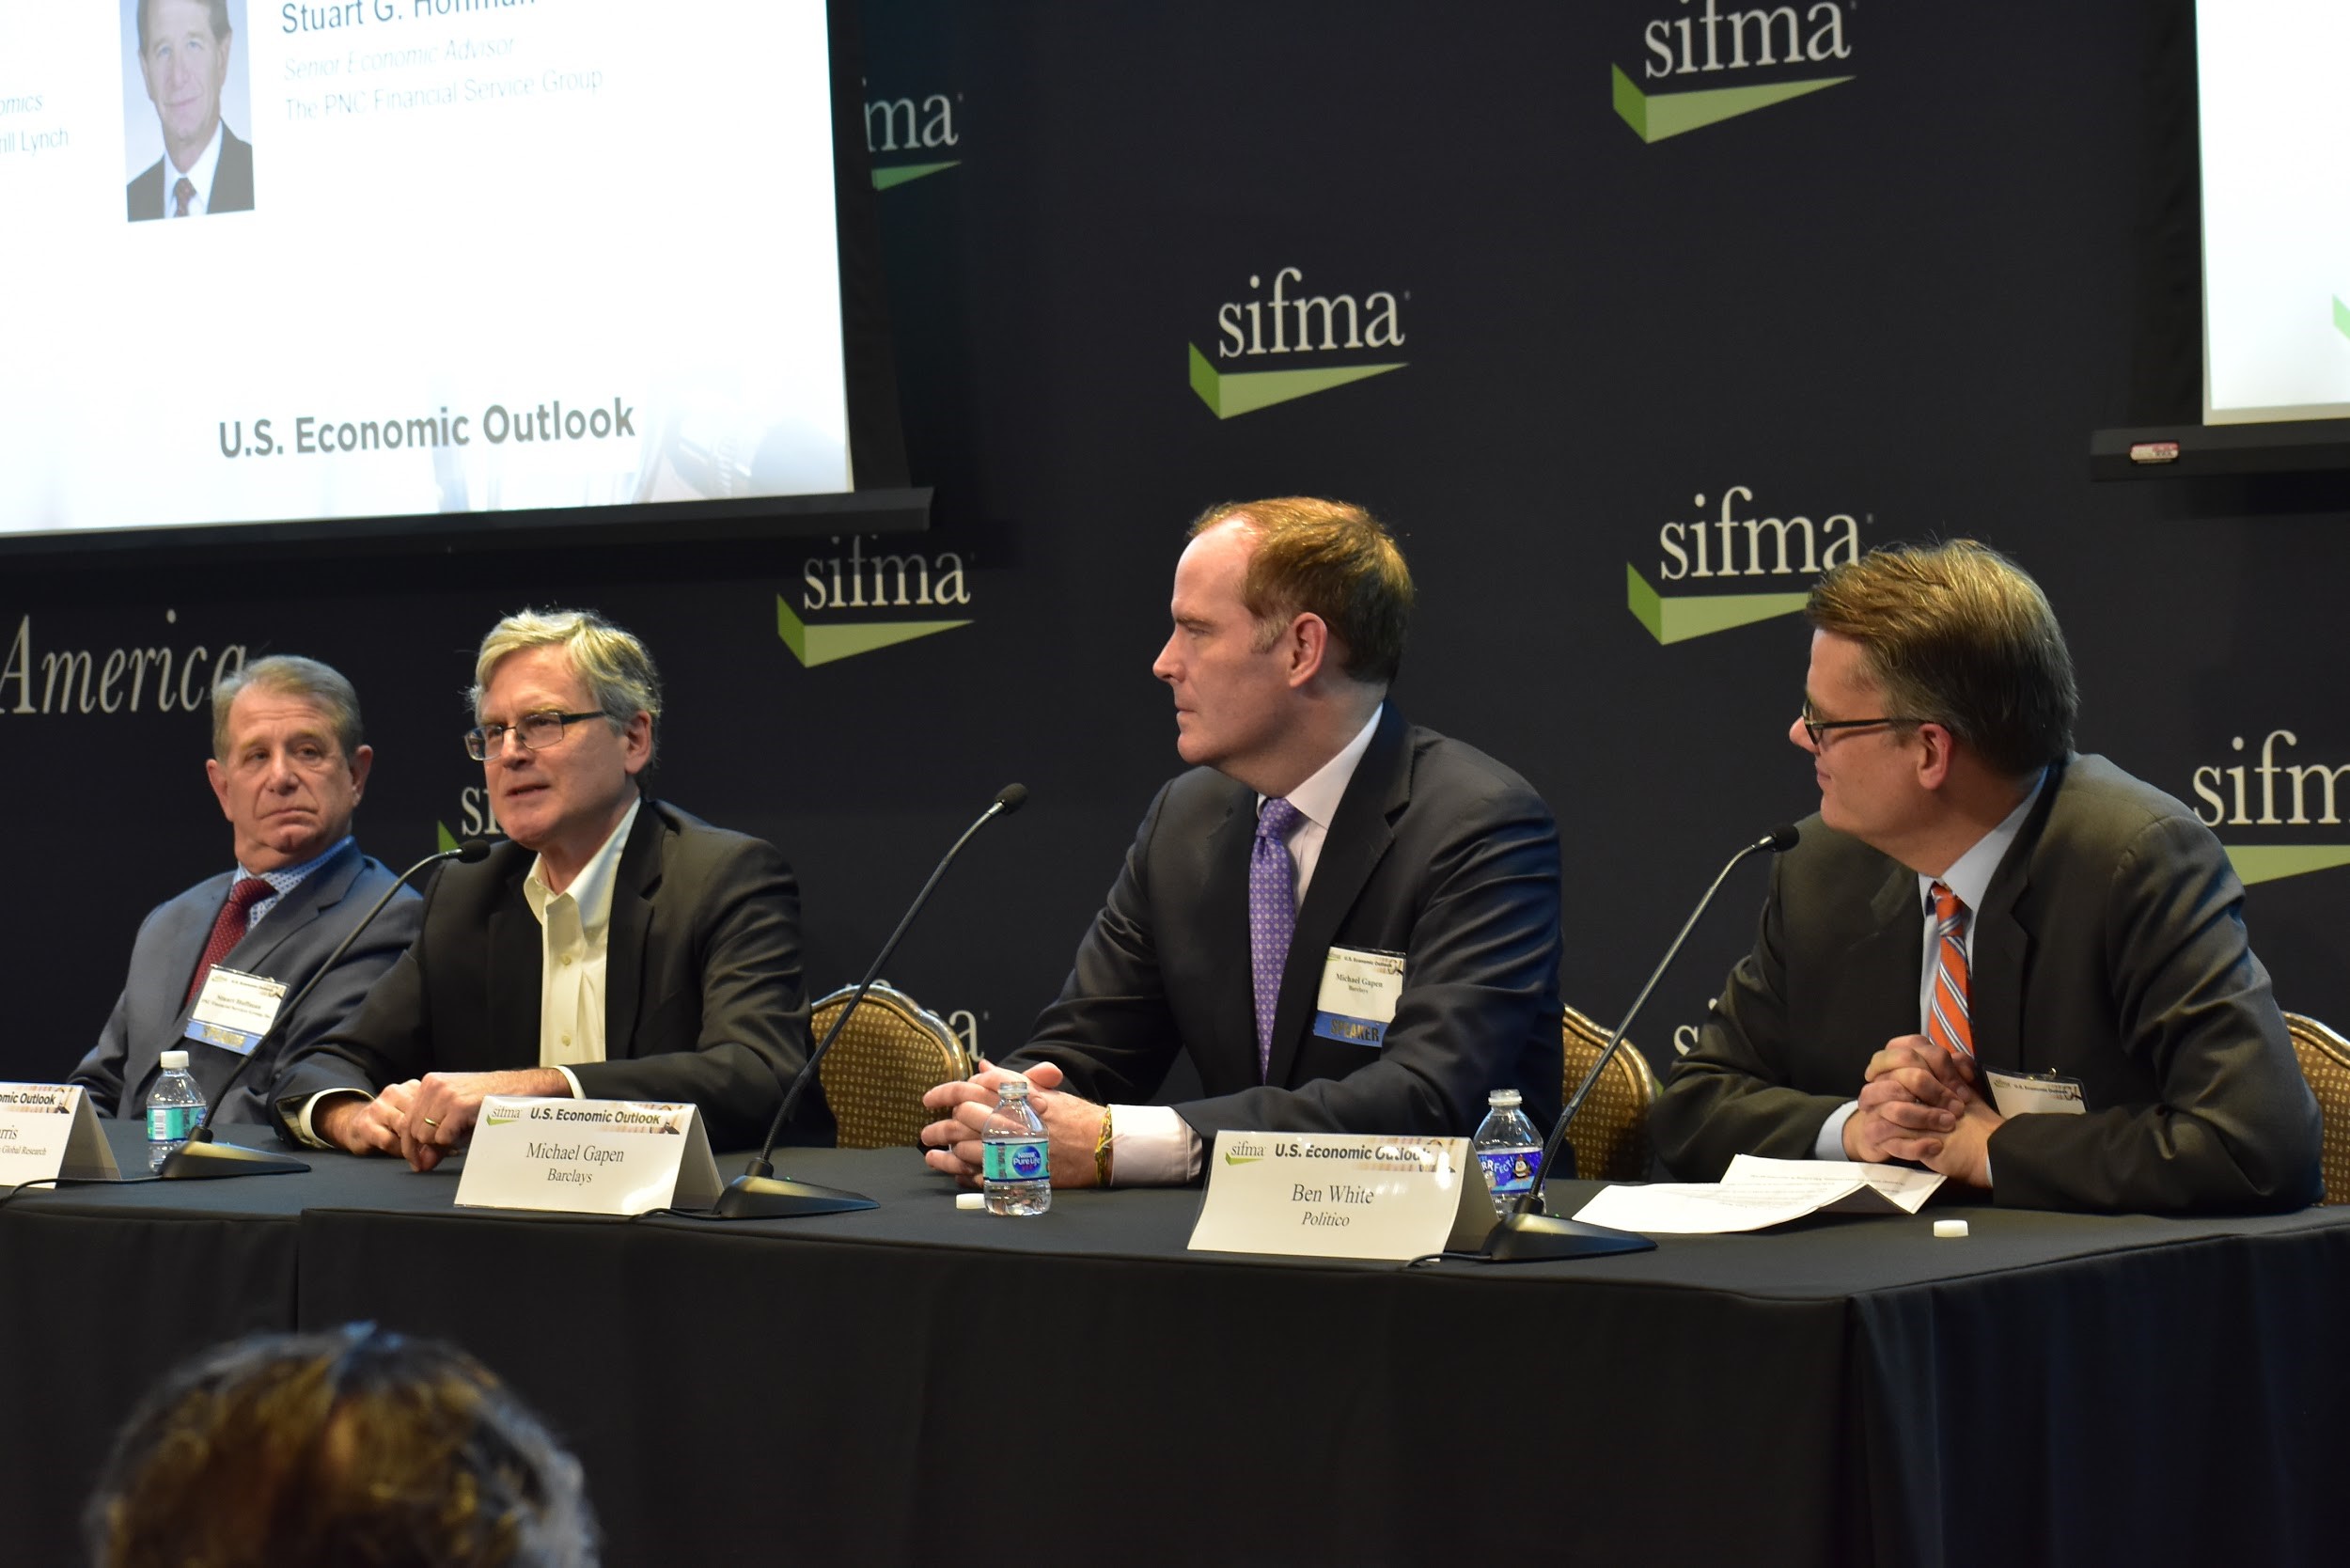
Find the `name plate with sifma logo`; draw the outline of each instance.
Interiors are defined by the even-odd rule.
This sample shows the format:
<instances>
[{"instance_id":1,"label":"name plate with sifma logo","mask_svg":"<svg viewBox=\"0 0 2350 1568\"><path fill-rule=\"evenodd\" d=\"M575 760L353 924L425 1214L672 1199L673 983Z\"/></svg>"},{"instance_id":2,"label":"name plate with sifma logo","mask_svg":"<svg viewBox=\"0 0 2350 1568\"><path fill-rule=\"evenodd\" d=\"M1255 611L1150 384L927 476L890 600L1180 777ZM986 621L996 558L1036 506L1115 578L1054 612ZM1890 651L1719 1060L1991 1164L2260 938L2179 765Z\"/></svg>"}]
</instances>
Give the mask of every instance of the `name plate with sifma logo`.
<instances>
[{"instance_id":1,"label":"name plate with sifma logo","mask_svg":"<svg viewBox=\"0 0 2350 1568\"><path fill-rule=\"evenodd\" d=\"M1468 1139L1261 1133L1220 1131L1209 1157L1208 1188L1188 1247L1193 1250L1343 1258L1401 1260L1478 1247L1495 1223L1495 1211Z\"/></svg>"},{"instance_id":2,"label":"name plate with sifma logo","mask_svg":"<svg viewBox=\"0 0 2350 1568\"><path fill-rule=\"evenodd\" d=\"M706 1208L715 1201L722 1184L696 1105L683 1104L489 1096L483 1099L455 1200L457 1205L624 1215L664 1207Z\"/></svg>"}]
</instances>

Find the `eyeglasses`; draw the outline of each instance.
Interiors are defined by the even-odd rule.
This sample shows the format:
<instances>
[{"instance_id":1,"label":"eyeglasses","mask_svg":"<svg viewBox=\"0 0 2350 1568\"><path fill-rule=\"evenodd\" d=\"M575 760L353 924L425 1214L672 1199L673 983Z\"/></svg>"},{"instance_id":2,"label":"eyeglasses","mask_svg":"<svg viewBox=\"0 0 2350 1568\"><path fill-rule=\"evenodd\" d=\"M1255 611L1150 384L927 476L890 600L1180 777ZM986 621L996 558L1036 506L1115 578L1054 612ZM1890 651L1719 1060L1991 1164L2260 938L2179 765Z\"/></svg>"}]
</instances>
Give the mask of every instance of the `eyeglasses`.
<instances>
[{"instance_id":1,"label":"eyeglasses","mask_svg":"<svg viewBox=\"0 0 2350 1568\"><path fill-rule=\"evenodd\" d=\"M607 716L600 712L572 713L542 711L524 714L514 725L497 724L479 726L465 732L463 742L467 754L476 760L485 760L503 752L509 729L517 735L525 750L541 750L561 744L570 724Z\"/></svg>"},{"instance_id":2,"label":"eyeglasses","mask_svg":"<svg viewBox=\"0 0 2350 1568\"><path fill-rule=\"evenodd\" d=\"M1812 715L1811 706L1807 698L1801 708L1799 721L1809 736L1815 752L1823 747L1827 734L1832 731L1887 726L1921 724L1927 721L1919 718L1896 716L1830 721L1818 721Z\"/></svg>"}]
</instances>

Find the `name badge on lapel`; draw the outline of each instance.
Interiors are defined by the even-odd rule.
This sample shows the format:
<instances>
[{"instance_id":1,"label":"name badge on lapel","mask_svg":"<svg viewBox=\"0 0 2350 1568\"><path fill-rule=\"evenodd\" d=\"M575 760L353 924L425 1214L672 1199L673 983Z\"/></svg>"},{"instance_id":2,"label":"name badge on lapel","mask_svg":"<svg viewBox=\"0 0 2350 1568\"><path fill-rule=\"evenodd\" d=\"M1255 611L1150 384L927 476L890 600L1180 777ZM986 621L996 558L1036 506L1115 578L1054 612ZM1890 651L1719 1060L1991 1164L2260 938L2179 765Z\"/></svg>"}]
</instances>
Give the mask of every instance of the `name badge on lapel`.
<instances>
[{"instance_id":1,"label":"name badge on lapel","mask_svg":"<svg viewBox=\"0 0 2350 1568\"><path fill-rule=\"evenodd\" d=\"M289 987L275 980L215 965L210 970L183 1031L184 1037L248 1056L272 1027Z\"/></svg>"},{"instance_id":2,"label":"name badge on lapel","mask_svg":"<svg viewBox=\"0 0 2350 1568\"><path fill-rule=\"evenodd\" d=\"M1332 946L1327 954L1319 989L1312 1032L1317 1036L1375 1049L1383 1046L1385 1030L1393 1018L1402 987L1405 960L1403 953Z\"/></svg>"},{"instance_id":3,"label":"name badge on lapel","mask_svg":"<svg viewBox=\"0 0 2350 1568\"><path fill-rule=\"evenodd\" d=\"M1986 1071L1996 1108L2004 1119L2031 1114L2084 1114L2086 1109L2083 1089L2079 1081L2057 1076L2052 1073L2044 1075L2015 1074L1996 1071Z\"/></svg>"}]
</instances>

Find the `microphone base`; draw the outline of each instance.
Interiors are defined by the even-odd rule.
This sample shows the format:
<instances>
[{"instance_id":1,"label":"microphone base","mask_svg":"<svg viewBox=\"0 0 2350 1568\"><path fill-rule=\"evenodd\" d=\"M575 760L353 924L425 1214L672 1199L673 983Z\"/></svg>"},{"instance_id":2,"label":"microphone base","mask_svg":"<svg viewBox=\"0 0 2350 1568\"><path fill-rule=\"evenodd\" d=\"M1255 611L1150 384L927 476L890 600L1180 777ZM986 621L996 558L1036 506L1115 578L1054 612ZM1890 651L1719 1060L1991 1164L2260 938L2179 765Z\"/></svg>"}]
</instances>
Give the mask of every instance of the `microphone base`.
<instances>
[{"instance_id":1,"label":"microphone base","mask_svg":"<svg viewBox=\"0 0 2350 1568\"><path fill-rule=\"evenodd\" d=\"M1543 1215L1517 1214L1499 1220L1489 1235L1481 1256L1496 1263L1564 1260L1652 1250L1657 1243L1646 1236Z\"/></svg>"},{"instance_id":2,"label":"microphone base","mask_svg":"<svg viewBox=\"0 0 2350 1568\"><path fill-rule=\"evenodd\" d=\"M215 1141L192 1139L168 1155L156 1174L162 1180L213 1179L255 1175L306 1172L312 1168L307 1163L282 1153Z\"/></svg>"},{"instance_id":3,"label":"microphone base","mask_svg":"<svg viewBox=\"0 0 2350 1568\"><path fill-rule=\"evenodd\" d=\"M713 1219L733 1219L795 1217L877 1208L877 1201L856 1193L788 1179L744 1174L732 1180L707 1215Z\"/></svg>"}]
</instances>

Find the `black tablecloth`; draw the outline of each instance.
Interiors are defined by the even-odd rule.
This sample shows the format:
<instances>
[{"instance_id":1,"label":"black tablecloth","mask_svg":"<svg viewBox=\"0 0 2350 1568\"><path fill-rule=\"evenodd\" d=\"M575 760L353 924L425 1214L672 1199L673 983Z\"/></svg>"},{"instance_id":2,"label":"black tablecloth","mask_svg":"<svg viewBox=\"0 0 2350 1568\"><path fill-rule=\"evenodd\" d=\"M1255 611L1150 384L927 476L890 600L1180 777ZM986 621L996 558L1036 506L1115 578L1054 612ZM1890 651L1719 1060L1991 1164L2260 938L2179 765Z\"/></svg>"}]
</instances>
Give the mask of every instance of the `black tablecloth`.
<instances>
[{"instance_id":1,"label":"black tablecloth","mask_svg":"<svg viewBox=\"0 0 2350 1568\"><path fill-rule=\"evenodd\" d=\"M879 1209L795 1221L600 1220L453 1209L456 1174L320 1154L309 1175L25 1193L0 1212L0 1331L18 1373L0 1450L0 1515L23 1522L27 1562L70 1561L70 1521L108 1432L163 1367L230 1332L367 1319L463 1342L542 1408L582 1457L616 1563L927 1562L979 1551L980 1530L1018 1530L1025 1564L1416 1562L1434 1553L1597 1562L1916 1563L2327 1561L2329 1482L2350 1453L2329 1406L2350 1379L2332 1325L2350 1297L2350 1209L2217 1222L1964 1210L1972 1236L1935 1240L1931 1218L1819 1219L1757 1235L1666 1238L1654 1252L1570 1263L1412 1268L1185 1253L1196 1192L1067 1193L1034 1221L964 1213L910 1151L792 1152L787 1172L875 1196Z\"/></svg>"}]
</instances>

